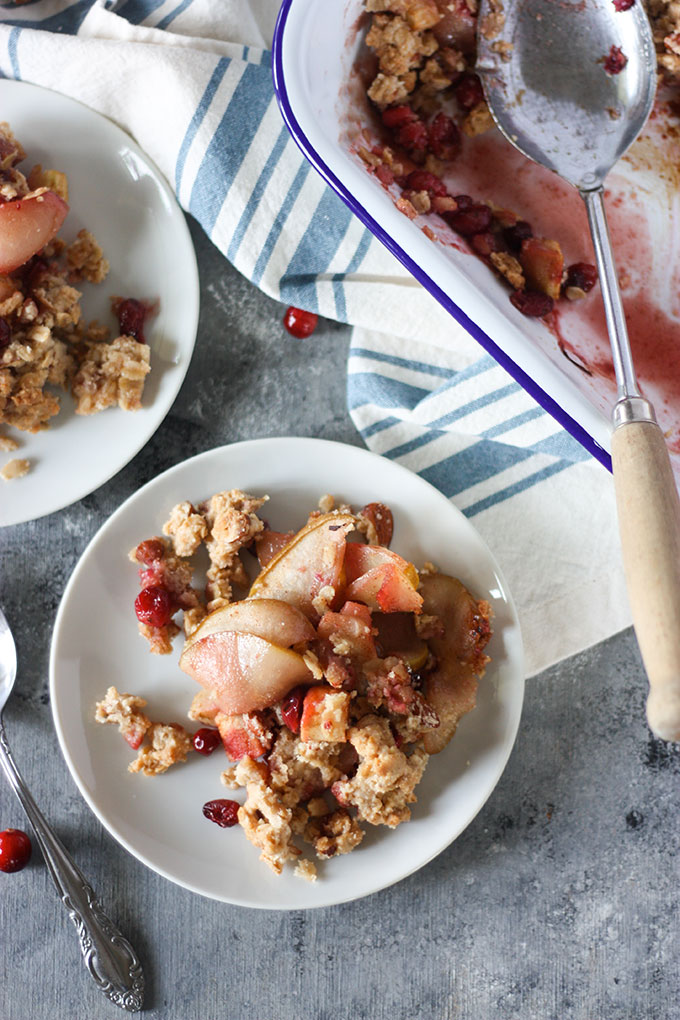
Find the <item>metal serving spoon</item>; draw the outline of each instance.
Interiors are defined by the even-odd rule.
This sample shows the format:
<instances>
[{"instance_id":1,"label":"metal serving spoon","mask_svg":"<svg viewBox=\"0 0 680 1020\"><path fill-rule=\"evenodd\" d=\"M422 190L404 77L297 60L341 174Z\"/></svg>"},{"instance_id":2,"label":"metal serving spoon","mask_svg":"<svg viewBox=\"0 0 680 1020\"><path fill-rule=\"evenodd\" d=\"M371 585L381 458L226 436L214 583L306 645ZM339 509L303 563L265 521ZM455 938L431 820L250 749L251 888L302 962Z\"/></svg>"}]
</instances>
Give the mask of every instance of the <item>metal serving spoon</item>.
<instances>
[{"instance_id":1,"label":"metal serving spoon","mask_svg":"<svg viewBox=\"0 0 680 1020\"><path fill-rule=\"evenodd\" d=\"M680 503L665 443L651 404L642 394L636 378L604 208L603 183L607 173L637 137L651 109L656 87L656 58L650 27L639 0L626 11L617 11L611 0L481 0L478 22L478 70L490 110L500 130L515 147L577 188L585 203L597 261L619 397L613 409L612 459L626 583L638 640L650 684L646 713L652 731L664 740L680 740Z\"/></svg>"},{"instance_id":2,"label":"metal serving spoon","mask_svg":"<svg viewBox=\"0 0 680 1020\"><path fill-rule=\"evenodd\" d=\"M2 722L2 713L14 685L17 669L15 642L4 614L0 609L0 764L28 816L48 868L63 903L76 927L86 967L99 987L113 1003L130 1012L139 1011L142 1007L144 981L141 964L134 950L103 911L92 889L41 813L26 786L13 760Z\"/></svg>"}]
</instances>

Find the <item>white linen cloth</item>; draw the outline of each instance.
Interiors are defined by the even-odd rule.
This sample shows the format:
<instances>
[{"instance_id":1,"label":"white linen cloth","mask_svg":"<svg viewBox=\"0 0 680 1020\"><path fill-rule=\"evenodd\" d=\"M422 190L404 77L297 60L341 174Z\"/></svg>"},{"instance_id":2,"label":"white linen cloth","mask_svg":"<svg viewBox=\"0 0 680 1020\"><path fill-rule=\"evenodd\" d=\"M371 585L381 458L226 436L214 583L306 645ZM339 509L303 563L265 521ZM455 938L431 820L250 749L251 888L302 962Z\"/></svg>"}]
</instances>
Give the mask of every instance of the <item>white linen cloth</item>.
<instances>
[{"instance_id":1,"label":"white linen cloth","mask_svg":"<svg viewBox=\"0 0 680 1020\"><path fill-rule=\"evenodd\" d=\"M498 559L520 611L529 675L620 630L630 623L619 551L612 480L436 303L347 210L300 154L284 127L273 93L269 53L278 7L275 0L34 0L19 5L0 1L0 75L49 87L77 99L110 118L131 134L167 177L183 208L193 214L219 249L250 280L275 298L354 325L347 375L348 407L368 447L395 459L432 481L472 520Z\"/></svg>"}]
</instances>

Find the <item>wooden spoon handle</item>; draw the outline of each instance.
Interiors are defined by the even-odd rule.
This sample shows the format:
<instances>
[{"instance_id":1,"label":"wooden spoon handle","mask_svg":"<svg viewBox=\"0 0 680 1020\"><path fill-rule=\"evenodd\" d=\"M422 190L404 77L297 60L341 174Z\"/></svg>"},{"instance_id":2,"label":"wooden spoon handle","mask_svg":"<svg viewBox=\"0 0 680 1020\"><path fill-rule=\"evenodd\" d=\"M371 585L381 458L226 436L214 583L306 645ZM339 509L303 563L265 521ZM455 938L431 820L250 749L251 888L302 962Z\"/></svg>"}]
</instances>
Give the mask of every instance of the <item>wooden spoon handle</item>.
<instances>
[{"instance_id":1,"label":"wooden spoon handle","mask_svg":"<svg viewBox=\"0 0 680 1020\"><path fill-rule=\"evenodd\" d=\"M617 427L612 434L612 459L624 568L635 630L648 677L650 688L647 704L647 717L651 730L663 740L680 741L680 502L663 434L656 422L630 421Z\"/></svg>"}]
</instances>

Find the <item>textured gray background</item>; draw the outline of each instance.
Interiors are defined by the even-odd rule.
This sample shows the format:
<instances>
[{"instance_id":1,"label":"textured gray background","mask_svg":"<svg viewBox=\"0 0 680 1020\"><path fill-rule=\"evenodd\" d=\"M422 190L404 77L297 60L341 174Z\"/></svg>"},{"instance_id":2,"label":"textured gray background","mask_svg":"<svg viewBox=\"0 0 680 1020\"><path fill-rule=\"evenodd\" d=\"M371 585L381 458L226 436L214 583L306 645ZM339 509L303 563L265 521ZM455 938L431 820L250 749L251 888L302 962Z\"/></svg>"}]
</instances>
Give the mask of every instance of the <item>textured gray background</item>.
<instances>
[{"instance_id":1,"label":"textured gray background","mask_svg":"<svg viewBox=\"0 0 680 1020\"><path fill-rule=\"evenodd\" d=\"M143 957L148 986L145 1017L184 1020L496 1020L538 1018L549 1020L668 1020L679 1017L678 749L651 739L644 722L645 683L634 638L628 631L530 680L516 750L497 788L477 818L447 851L406 881L362 901L318 911L285 913L245 910L196 897L147 870L108 836L83 802L62 760L50 716L47 676L51 627L66 582L89 539L123 499L164 469L198 452L229 441L278 434L314 435L361 445L344 406L347 328L325 322L307 342L290 339L280 324L283 309L239 277L192 223L202 277L202 309L197 348L185 384L164 424L137 457L108 484L64 512L0 532L0 598L15 631L20 662L19 687L4 716L10 744L32 791L112 915ZM104 1000L83 970L74 929L56 897L38 851L28 869L0 877L0 1020L103 1018L124 1015ZM25 825L19 805L5 785L0 786L0 828Z\"/></svg>"}]
</instances>

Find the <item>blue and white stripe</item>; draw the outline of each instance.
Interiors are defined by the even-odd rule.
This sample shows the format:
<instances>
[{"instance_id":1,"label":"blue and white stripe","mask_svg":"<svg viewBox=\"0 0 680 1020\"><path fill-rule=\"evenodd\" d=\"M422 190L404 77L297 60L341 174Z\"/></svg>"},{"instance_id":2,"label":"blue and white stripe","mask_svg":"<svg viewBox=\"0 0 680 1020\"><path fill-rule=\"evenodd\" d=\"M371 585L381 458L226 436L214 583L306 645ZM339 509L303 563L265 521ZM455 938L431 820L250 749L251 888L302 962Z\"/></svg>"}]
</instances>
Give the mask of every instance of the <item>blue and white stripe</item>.
<instances>
[{"instance_id":1,"label":"blue and white stripe","mask_svg":"<svg viewBox=\"0 0 680 1020\"><path fill-rule=\"evenodd\" d=\"M402 341L357 328L353 336L348 365L348 403L354 422L370 449L398 461L431 481L471 517L498 505L530 487L545 482L589 457L582 446L560 428L488 354L465 368L456 368L454 360L442 349L419 344L417 359L405 356Z\"/></svg>"}]
</instances>

